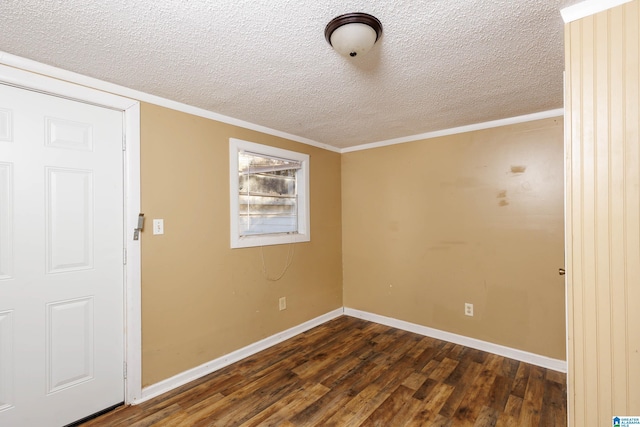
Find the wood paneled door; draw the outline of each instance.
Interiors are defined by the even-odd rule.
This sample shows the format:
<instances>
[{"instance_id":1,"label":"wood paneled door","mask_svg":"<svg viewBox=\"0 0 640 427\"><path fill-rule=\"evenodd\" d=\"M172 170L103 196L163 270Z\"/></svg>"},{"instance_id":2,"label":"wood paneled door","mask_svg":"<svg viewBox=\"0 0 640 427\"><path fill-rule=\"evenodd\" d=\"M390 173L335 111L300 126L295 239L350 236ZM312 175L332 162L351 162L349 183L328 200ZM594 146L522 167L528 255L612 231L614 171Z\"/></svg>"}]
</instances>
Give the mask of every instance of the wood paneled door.
<instances>
[{"instance_id":1,"label":"wood paneled door","mask_svg":"<svg viewBox=\"0 0 640 427\"><path fill-rule=\"evenodd\" d=\"M10 86L0 83L0 425L16 427L47 426L58 427L124 401L124 358L123 171L123 112Z\"/></svg>"}]
</instances>

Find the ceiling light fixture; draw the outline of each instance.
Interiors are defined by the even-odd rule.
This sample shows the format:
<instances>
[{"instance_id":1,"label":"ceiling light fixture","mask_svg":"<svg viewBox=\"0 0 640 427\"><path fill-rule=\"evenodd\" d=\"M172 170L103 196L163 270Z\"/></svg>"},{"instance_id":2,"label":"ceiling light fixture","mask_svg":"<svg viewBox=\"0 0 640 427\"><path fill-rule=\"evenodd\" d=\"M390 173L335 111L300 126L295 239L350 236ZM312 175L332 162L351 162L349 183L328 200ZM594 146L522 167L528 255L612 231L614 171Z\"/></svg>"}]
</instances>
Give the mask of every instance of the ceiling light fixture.
<instances>
[{"instance_id":1,"label":"ceiling light fixture","mask_svg":"<svg viewBox=\"0 0 640 427\"><path fill-rule=\"evenodd\" d=\"M325 29L325 37L328 43L339 53L344 56L354 57L363 55L369 51L374 45L382 33L382 24L378 19L371 15L364 13L348 13L337 17L331 20L327 25Z\"/></svg>"}]
</instances>

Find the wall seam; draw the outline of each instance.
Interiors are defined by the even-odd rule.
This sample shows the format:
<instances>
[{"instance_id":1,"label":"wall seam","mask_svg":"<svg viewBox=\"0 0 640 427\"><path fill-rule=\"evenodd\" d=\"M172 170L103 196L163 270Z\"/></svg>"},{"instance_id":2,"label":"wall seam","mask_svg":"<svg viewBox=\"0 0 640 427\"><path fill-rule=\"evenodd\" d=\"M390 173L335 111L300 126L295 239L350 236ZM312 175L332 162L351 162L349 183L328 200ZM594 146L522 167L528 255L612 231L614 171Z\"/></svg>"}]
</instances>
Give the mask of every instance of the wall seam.
<instances>
[{"instance_id":1,"label":"wall seam","mask_svg":"<svg viewBox=\"0 0 640 427\"><path fill-rule=\"evenodd\" d=\"M591 43L593 51L591 59L592 86L591 84L592 96L591 100L592 146L591 160L593 169L592 183L594 192L593 207L593 238L592 242L594 259L592 289L594 301L595 316L595 340L596 398L598 403L595 407L596 413L596 419L600 419L602 394L601 382L602 368L600 361L602 344L604 339L601 329L602 324L599 293L600 289L600 274L601 269L600 248L600 235L598 226L600 219L599 204L601 197L599 183L599 156L598 119L599 115L598 106L598 36L597 18L593 16L588 19L591 25Z\"/></svg>"},{"instance_id":2,"label":"wall seam","mask_svg":"<svg viewBox=\"0 0 640 427\"><path fill-rule=\"evenodd\" d=\"M579 169L580 177L580 190L581 194L580 201L580 225L581 229L580 262L581 267L584 267L585 251L585 245L584 236L586 235L585 224L585 204L584 200L585 176L584 172L585 156L584 148L582 142L584 130L579 125L580 138L578 138L580 158L580 165ZM581 323L580 327L582 336L581 343L582 350L581 355L582 359L583 381L587 379L587 364L586 355L588 354L586 346L587 346L584 329L587 321L585 313L586 302L585 293L585 281L584 272L582 272L580 282L581 290L580 294L581 298ZM581 44L580 48L579 67L580 82L583 84L584 80L584 56L581 51L584 47L584 26L583 21L579 21L578 27ZM581 85L579 92L580 102L580 124L584 123L584 93ZM583 420L589 419L586 406L583 400L582 404Z\"/></svg>"},{"instance_id":3,"label":"wall seam","mask_svg":"<svg viewBox=\"0 0 640 427\"><path fill-rule=\"evenodd\" d=\"M608 152L609 156L608 162L609 172L609 180L608 184L609 190L608 210L609 214L608 227L608 237L609 251L608 255L609 269L609 317L610 341L615 341L614 328L615 323L614 314L614 298L613 289L615 281L614 281L612 253L613 243L612 238L613 234L612 225L612 190L613 180L611 175L614 170L613 163L613 158L611 140L612 142L611 127L609 124L607 131ZM609 49L611 37L611 14L607 12L606 17L607 22L606 26L607 32L607 71L608 77L607 82L610 82L611 76L611 49ZM611 364L609 368L610 372L610 390L614 391L615 380L614 359L615 355L613 343L610 342L609 349ZM607 123L611 124L611 102L612 98L611 91L611 84L607 83L607 97L606 102L607 108L606 112L607 116ZM609 397L609 405L612 410L615 406L614 393L612 392Z\"/></svg>"},{"instance_id":4,"label":"wall seam","mask_svg":"<svg viewBox=\"0 0 640 427\"><path fill-rule=\"evenodd\" d=\"M623 198L622 202L623 222L623 243L625 258L626 260L628 240L626 231L628 227L628 219L627 210L628 204L627 191L628 187L627 178L627 125L626 121L627 103L627 92L623 91L625 95L622 101L622 128L623 132L622 137L622 150L623 154L622 158L623 184ZM624 308L625 326L624 344L625 348L625 368L626 372L630 372L629 349L629 328L628 315L629 311L628 290L628 272L627 263L625 262L623 286L625 304ZM627 7L625 4L621 10L622 19L621 26L622 37L621 58L621 68L622 76L621 80L623 89L627 87L626 54L627 47L626 26L626 13ZM630 406L630 393L631 389L630 384L628 374L625 379L625 413Z\"/></svg>"}]
</instances>

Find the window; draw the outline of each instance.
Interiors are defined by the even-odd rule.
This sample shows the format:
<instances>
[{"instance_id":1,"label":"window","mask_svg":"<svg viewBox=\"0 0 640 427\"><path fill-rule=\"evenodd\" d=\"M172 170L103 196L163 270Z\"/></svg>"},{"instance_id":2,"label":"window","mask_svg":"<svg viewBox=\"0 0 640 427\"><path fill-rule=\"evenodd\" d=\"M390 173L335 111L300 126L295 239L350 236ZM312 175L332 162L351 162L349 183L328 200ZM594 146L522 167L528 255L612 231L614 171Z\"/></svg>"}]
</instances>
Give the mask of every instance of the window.
<instances>
[{"instance_id":1,"label":"window","mask_svg":"<svg viewBox=\"0 0 640 427\"><path fill-rule=\"evenodd\" d=\"M309 222L309 155L231 138L229 143L230 157L231 248L237 248L280 244L305 241L310 241Z\"/></svg>"}]
</instances>

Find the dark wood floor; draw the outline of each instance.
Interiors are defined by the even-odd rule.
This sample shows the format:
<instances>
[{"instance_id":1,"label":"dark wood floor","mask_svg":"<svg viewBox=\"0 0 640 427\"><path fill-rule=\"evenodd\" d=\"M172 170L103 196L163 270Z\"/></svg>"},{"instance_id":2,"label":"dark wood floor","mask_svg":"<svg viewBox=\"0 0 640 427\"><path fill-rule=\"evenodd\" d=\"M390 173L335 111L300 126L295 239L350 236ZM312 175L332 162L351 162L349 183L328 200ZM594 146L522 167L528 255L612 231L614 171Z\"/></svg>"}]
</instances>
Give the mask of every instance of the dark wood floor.
<instances>
[{"instance_id":1,"label":"dark wood floor","mask_svg":"<svg viewBox=\"0 0 640 427\"><path fill-rule=\"evenodd\" d=\"M386 427L405 426L492 426L543 427L566 426L566 375L561 373L454 344L350 317L343 316L232 365L140 405L120 408L82 426L136 427L145 426L380 426Z\"/></svg>"}]
</instances>

